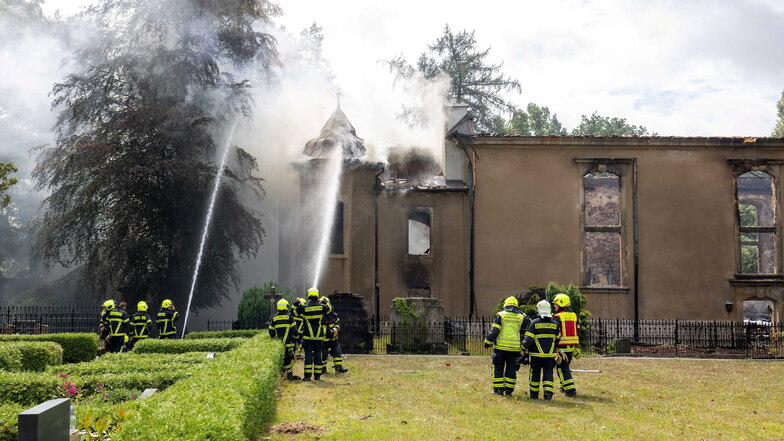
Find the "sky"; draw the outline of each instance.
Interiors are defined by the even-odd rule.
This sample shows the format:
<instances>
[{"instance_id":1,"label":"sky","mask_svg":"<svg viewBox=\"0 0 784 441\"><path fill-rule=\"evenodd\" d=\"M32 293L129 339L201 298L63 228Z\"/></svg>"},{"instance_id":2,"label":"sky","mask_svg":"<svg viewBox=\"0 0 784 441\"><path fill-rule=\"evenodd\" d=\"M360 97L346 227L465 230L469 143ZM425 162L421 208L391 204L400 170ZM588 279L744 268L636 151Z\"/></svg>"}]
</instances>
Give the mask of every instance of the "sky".
<instances>
[{"instance_id":1,"label":"sky","mask_svg":"<svg viewBox=\"0 0 784 441\"><path fill-rule=\"evenodd\" d=\"M768 136L776 119L776 104L784 88L784 2L773 0L693 0L621 1L599 0L498 1L481 3L458 0L448 2L349 0L279 0L283 15L274 20L294 34L316 21L324 30L323 50L348 107L361 114L368 91L367 77L384 72L382 61L402 54L412 61L449 26L455 31L474 29L479 48L491 47L490 60L503 63L503 73L520 81L523 91L508 98L522 107L530 102L549 107L570 130L579 123L581 115L597 112L602 115L623 117L660 135L697 136ZM76 12L90 0L49 0L43 5L47 14L59 9L64 16Z\"/></svg>"}]
</instances>

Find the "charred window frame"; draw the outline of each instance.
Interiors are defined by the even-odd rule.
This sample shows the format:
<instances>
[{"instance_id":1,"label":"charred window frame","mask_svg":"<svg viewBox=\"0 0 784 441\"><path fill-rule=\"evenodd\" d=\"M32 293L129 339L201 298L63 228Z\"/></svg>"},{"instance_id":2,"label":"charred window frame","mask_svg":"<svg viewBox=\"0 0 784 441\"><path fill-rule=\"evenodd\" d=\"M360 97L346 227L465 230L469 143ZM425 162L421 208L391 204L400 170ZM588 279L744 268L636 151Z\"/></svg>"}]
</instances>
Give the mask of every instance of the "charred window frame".
<instances>
[{"instance_id":1,"label":"charred window frame","mask_svg":"<svg viewBox=\"0 0 784 441\"><path fill-rule=\"evenodd\" d=\"M338 201L335 208L335 215L332 227L330 243L330 248L329 255L340 256L345 254L345 203Z\"/></svg>"},{"instance_id":2,"label":"charred window frame","mask_svg":"<svg viewBox=\"0 0 784 441\"><path fill-rule=\"evenodd\" d=\"M767 279L772 276L781 277L782 271L781 229L778 186L781 160L728 160L732 167L734 194L734 203L736 230L736 279Z\"/></svg>"},{"instance_id":3,"label":"charred window frame","mask_svg":"<svg viewBox=\"0 0 784 441\"><path fill-rule=\"evenodd\" d=\"M407 212L407 220L406 224L407 230L408 256L431 256L433 243L432 239L433 235L432 231L433 227L433 207L411 207Z\"/></svg>"},{"instance_id":4,"label":"charred window frame","mask_svg":"<svg viewBox=\"0 0 784 441\"><path fill-rule=\"evenodd\" d=\"M583 288L588 292L629 292L628 264L629 254L628 226L630 222L628 215L632 199L630 180L634 158L575 158L579 173L580 231L580 274ZM605 187L604 195L597 197L600 185Z\"/></svg>"}]
</instances>

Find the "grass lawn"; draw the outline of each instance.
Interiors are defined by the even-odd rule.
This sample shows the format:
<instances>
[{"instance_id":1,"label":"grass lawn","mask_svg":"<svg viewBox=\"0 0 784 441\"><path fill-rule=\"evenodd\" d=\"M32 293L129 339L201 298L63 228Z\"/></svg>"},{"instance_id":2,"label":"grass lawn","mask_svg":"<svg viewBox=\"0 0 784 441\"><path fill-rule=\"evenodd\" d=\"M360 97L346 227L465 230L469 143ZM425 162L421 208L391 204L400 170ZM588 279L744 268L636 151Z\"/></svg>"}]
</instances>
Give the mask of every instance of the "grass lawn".
<instances>
[{"instance_id":1,"label":"grass lawn","mask_svg":"<svg viewBox=\"0 0 784 441\"><path fill-rule=\"evenodd\" d=\"M552 402L528 399L525 392L528 374L524 365L518 374L518 388L512 397L491 396L491 357L427 356L382 356L348 356L343 364L351 371L338 377L333 370L319 383L292 382L280 383L277 412L271 431L261 439L282 440L300 439L341 440L517 440L529 438L571 440L637 439L734 440L783 440L784 433L784 362L666 359L581 358L572 364L575 369L601 369L601 373L575 373L578 398L568 399L558 392ZM295 363L295 373L301 374L302 361Z\"/></svg>"}]
</instances>

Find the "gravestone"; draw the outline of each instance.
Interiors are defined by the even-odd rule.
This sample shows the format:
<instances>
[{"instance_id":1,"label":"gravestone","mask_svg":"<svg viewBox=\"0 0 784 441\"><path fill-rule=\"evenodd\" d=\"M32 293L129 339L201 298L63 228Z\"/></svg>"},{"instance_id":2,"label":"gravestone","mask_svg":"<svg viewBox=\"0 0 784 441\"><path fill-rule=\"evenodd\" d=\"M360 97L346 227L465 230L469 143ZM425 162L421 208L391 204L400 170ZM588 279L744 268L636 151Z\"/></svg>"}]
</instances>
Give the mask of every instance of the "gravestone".
<instances>
[{"instance_id":1,"label":"gravestone","mask_svg":"<svg viewBox=\"0 0 784 441\"><path fill-rule=\"evenodd\" d=\"M18 414L18 441L69 441L70 437L70 409L71 411L70 399L62 398L47 401L32 408Z\"/></svg>"},{"instance_id":2,"label":"gravestone","mask_svg":"<svg viewBox=\"0 0 784 441\"><path fill-rule=\"evenodd\" d=\"M408 302L416 317L402 317L395 309L393 304L391 308L391 343L387 349L392 352L406 352L440 354L446 354L448 350L444 337L444 309L441 305L441 299L418 297L409 297L404 299Z\"/></svg>"},{"instance_id":3,"label":"gravestone","mask_svg":"<svg viewBox=\"0 0 784 441\"><path fill-rule=\"evenodd\" d=\"M334 311L338 314L340 327L339 339L343 353L368 353L372 351L373 347L373 334L371 330L369 316L368 312L364 305L362 296L351 293L340 293L336 292L328 296Z\"/></svg>"}]
</instances>

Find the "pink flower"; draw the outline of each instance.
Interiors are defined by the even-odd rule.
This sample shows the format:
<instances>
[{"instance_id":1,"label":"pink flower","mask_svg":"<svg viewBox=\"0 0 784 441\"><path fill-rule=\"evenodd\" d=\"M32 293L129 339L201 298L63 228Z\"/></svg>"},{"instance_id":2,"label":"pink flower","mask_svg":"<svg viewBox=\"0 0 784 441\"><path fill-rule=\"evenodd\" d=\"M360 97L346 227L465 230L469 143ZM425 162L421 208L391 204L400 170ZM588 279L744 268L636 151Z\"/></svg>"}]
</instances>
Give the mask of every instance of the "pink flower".
<instances>
[{"instance_id":1,"label":"pink flower","mask_svg":"<svg viewBox=\"0 0 784 441\"><path fill-rule=\"evenodd\" d=\"M58 377L61 378L68 378L69 376L70 375L61 372L61 373L58 374Z\"/></svg>"}]
</instances>

